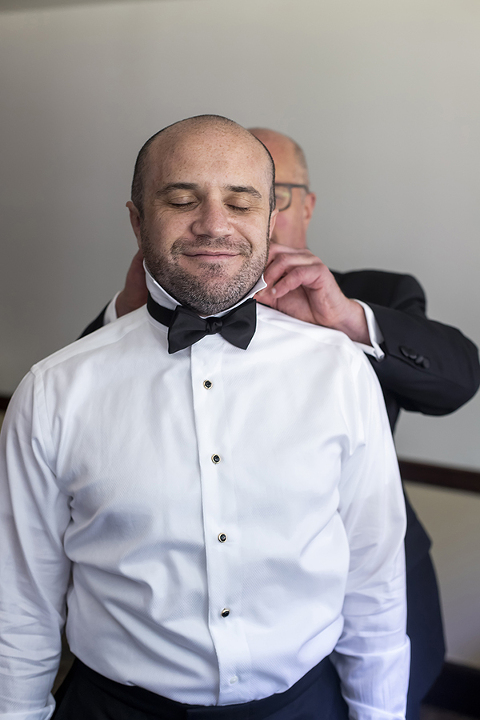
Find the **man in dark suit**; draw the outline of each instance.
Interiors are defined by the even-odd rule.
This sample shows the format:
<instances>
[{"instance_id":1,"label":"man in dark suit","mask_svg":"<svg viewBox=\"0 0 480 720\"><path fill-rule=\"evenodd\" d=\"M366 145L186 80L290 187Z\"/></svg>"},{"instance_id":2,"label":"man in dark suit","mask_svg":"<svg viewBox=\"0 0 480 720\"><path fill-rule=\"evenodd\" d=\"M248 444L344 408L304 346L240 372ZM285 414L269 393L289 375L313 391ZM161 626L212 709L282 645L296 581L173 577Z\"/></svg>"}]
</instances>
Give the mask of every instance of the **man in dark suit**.
<instances>
[{"instance_id":1,"label":"man in dark suit","mask_svg":"<svg viewBox=\"0 0 480 720\"><path fill-rule=\"evenodd\" d=\"M477 348L458 330L426 318L426 298L419 283L412 276L371 270L342 273L332 272L306 248L306 233L315 205L315 194L309 191L308 170L302 150L294 141L282 134L262 128L253 128L252 133L267 146L275 161L277 207L280 211L272 238L269 261L264 277L269 287L256 295L259 301L300 319L344 331L353 341L362 345L381 384L392 430L395 426L401 408L433 415L441 415L453 412L473 396L480 382L480 372ZM420 703L440 671L445 651L439 597L433 566L429 555L430 539L406 500L408 525L406 539L408 621L407 628L411 640L412 654L407 720L418 720ZM112 302L107 311L111 318L134 310L147 301L141 255L137 254L132 262L124 289ZM89 332L105 324L104 312L83 333Z\"/></svg>"}]
</instances>

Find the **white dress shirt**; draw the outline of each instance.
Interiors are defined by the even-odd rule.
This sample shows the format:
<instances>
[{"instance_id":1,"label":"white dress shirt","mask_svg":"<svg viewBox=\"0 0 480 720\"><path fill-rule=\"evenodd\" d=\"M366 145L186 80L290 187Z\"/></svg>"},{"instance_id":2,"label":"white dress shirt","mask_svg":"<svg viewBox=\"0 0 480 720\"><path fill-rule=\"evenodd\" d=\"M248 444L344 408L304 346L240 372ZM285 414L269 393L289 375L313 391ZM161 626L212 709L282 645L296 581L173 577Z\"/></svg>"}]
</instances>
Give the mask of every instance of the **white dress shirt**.
<instances>
[{"instance_id":1,"label":"white dress shirt","mask_svg":"<svg viewBox=\"0 0 480 720\"><path fill-rule=\"evenodd\" d=\"M378 360L382 360L385 355L380 346L384 338L371 307L364 302L354 298L354 301L361 305L364 311L366 319L370 343L370 345L359 343L354 344L364 352L374 357ZM118 319L116 308L116 300L120 292L117 292L105 309L103 319L103 324L106 325ZM258 287L257 291L263 288ZM265 282L262 287L266 287Z\"/></svg>"},{"instance_id":2,"label":"white dress shirt","mask_svg":"<svg viewBox=\"0 0 480 720\"><path fill-rule=\"evenodd\" d=\"M171 356L167 351L167 328L153 320L144 307L65 348L33 367L20 385L9 406L1 436L0 483L0 719L5 720L48 720L54 707L51 689L60 656L60 634L68 602L67 638L73 653L92 669L120 683L139 686L181 702L207 705L243 703L284 691L332 651L352 719L365 720L403 719L409 666L409 644L405 634L404 503L392 439L378 382L366 358L342 333L306 324L259 304L257 330L247 351L232 346L217 333ZM148 288L157 302L173 309L175 302L148 276Z\"/></svg>"}]
</instances>

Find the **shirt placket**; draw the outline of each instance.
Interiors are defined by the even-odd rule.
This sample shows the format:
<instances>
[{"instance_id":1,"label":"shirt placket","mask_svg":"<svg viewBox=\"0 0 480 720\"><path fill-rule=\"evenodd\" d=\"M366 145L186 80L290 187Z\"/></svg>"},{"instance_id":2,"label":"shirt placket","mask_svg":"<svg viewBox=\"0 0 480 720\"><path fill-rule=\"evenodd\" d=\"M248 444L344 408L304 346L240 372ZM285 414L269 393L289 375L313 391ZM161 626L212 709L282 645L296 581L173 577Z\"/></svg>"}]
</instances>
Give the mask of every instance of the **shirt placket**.
<instances>
[{"instance_id":1,"label":"shirt placket","mask_svg":"<svg viewBox=\"0 0 480 720\"><path fill-rule=\"evenodd\" d=\"M243 598L242 530L238 522L238 501L231 441L228 430L229 421L224 392L225 375L224 370L225 341L219 336L208 336L191 348L191 368L194 414L197 433L207 574L208 602L208 625L218 661L219 685L218 703L223 704L249 701L251 697L249 690L251 667L250 654L245 632Z\"/></svg>"}]
</instances>

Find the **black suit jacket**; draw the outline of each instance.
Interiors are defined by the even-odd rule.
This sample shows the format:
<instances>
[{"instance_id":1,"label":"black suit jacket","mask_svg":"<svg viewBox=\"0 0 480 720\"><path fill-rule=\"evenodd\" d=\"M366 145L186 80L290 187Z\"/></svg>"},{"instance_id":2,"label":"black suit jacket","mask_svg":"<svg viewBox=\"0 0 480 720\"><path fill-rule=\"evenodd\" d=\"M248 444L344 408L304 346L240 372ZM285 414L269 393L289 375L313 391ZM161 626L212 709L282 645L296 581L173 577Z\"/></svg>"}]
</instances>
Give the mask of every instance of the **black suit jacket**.
<instances>
[{"instance_id":1,"label":"black suit jacket","mask_svg":"<svg viewBox=\"0 0 480 720\"><path fill-rule=\"evenodd\" d=\"M373 270L362 270L344 273L333 273L341 289L347 297L364 301L372 308L384 338L385 359L381 362L371 359L372 365L379 379L384 395L390 422L393 431L401 408L430 415L445 415L459 408L475 394L480 382L480 371L477 347L457 329L428 319L426 315L426 298L421 286L413 276Z\"/></svg>"},{"instance_id":2,"label":"black suit jacket","mask_svg":"<svg viewBox=\"0 0 480 720\"><path fill-rule=\"evenodd\" d=\"M381 385L391 426L393 432L401 409L420 412L430 415L444 415L456 410L474 395L480 384L480 369L477 347L457 329L428 319L426 315L426 297L420 285L413 276L374 270L361 270L344 273L332 272L346 297L362 300L371 307L384 338L382 345L386 357L381 361L368 356ZM411 570L429 551L430 540L407 499L407 531L405 543L407 571Z\"/></svg>"}]
</instances>

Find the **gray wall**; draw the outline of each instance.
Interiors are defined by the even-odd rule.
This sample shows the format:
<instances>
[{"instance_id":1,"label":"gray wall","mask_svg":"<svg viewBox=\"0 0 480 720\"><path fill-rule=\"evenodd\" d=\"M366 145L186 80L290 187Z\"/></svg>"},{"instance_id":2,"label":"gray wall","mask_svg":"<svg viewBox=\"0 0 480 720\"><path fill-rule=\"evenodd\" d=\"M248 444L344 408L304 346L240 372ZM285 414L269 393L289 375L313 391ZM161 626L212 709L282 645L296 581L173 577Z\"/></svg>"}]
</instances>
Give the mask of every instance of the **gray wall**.
<instances>
[{"instance_id":1,"label":"gray wall","mask_svg":"<svg viewBox=\"0 0 480 720\"><path fill-rule=\"evenodd\" d=\"M305 146L319 203L310 234L310 246L336 269L368 266L414 272L426 287L432 316L459 326L480 342L478 270L480 250L477 240L480 223L479 183L480 99L480 5L477 0L247 0L165 0L1 13L0 18L0 72L2 136L2 220L0 392L10 393L32 362L73 339L120 284L134 246L124 207L135 155L144 139L169 122L199 112L219 112L246 124L264 124L290 133ZM453 416L435 421L419 417L404 418L399 429L398 446L402 455L480 468L480 444L477 440L480 397Z\"/></svg>"},{"instance_id":2,"label":"gray wall","mask_svg":"<svg viewBox=\"0 0 480 720\"><path fill-rule=\"evenodd\" d=\"M480 3L476 0L227 0L165 0L161 2L112 3L0 13L1 216L2 250L0 268L0 393L9 394L32 363L75 338L121 284L135 245L125 210L134 158L142 142L159 128L182 117L205 112L222 113L244 124L269 126L293 135L305 148L311 167L312 185L319 199L309 238L310 248L336 269L374 267L414 273L428 291L430 316L458 326L480 344L479 298L480 158ZM451 417L433 419L404 414L396 439L400 455L413 458L480 469L480 396ZM480 621L474 619L469 647L455 630L452 657L480 664ZM467 593L478 594L479 579L474 574ZM440 509L431 522L439 530ZM478 548L478 536L470 540Z\"/></svg>"}]
</instances>

